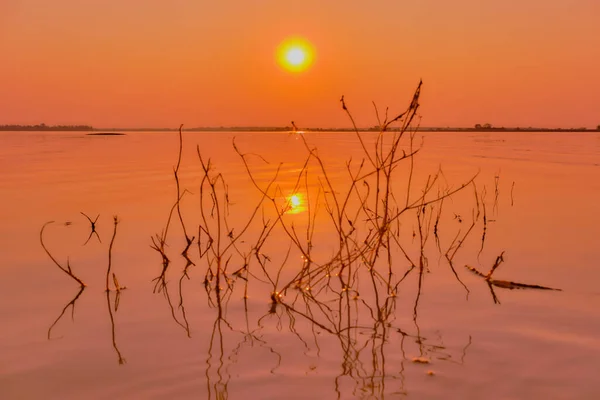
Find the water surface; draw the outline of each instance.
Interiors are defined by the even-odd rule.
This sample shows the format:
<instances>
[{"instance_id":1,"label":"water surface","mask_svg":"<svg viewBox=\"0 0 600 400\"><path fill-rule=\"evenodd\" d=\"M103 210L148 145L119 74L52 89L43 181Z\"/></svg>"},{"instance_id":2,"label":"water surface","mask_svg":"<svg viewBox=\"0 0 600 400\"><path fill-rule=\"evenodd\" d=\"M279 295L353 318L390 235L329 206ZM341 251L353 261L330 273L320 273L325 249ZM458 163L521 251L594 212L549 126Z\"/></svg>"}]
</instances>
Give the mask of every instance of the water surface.
<instances>
[{"instance_id":1,"label":"water surface","mask_svg":"<svg viewBox=\"0 0 600 400\"><path fill-rule=\"evenodd\" d=\"M289 289L282 300L294 309L271 305L272 285L254 262L253 276L232 274L243 266L238 253L231 257L228 280L218 282L223 289L218 296L214 281L206 289L207 259L200 259L196 239L189 253L192 264L183 275L186 261L180 254L187 244L179 220L173 215L165 250L171 260L161 290L153 290L162 269L161 255L150 247L152 237L162 232L177 195L173 172L179 148L177 133L129 133L124 136L93 136L70 132L0 132L0 230L1 272L0 391L3 398L291 398L512 398L595 399L600 395L597 373L600 363L600 273L598 269L600 225L600 135L596 133L425 133L415 138L415 145L424 145L415 159L412 189L414 197L441 166L440 182L455 188L477 174L476 183L445 202L439 229L440 247L431 236L425 247L426 265L421 275L411 271L392 297L384 289L376 300L365 277L355 284L361 293L336 301L336 293L325 291L315 295L323 304L293 302L305 288ZM298 194L298 209L283 217L303 235L310 211L302 207L315 200L323 183L314 164L298 190L297 181L308 151L298 136L280 132L216 133L184 133L184 150L179 174L182 197L180 206L189 236L197 237L202 218L199 205L202 171L196 148L212 164L211 173L221 173L228 188L228 231L240 232L261 198L231 141L246 155L258 186L266 187L281 164L276 182L280 199ZM333 185L343 194L348 186L347 162L359 163L365 157L354 133L304 133L306 140L324 162ZM269 276L275 277L281 266L280 283L292 278L305 262L297 251L290 251L286 233L275 229L264 248ZM314 221L315 258L326 260L335 249L337 235L323 204ZM465 269L466 263L486 273L501 253L505 260L494 273L495 279L562 289L558 291L495 288L492 293L485 280ZM474 189L486 208L486 239L482 250L482 215L452 260L457 273L469 292L456 279L444 255L455 239L466 232L475 216ZM44 232L45 244L59 262L70 265L88 286L53 327L52 323L79 292L79 286L54 265L39 243L40 228L51 220ZM398 237L413 261L419 254L417 217L407 215L398 227ZM123 286L115 312L115 292L105 294L105 277L115 214L120 219L112 250L112 268ZM259 234L262 219L274 218L272 210L264 206L239 247L244 249ZM398 249L391 253L394 274L401 277L411 265ZM407 167L403 166L393 184L398 201L406 192ZM375 301L388 305L389 315L381 317L370 312ZM98 218L97 235L90 236L90 223L80 212ZM375 139L365 134L367 146Z\"/></svg>"}]
</instances>

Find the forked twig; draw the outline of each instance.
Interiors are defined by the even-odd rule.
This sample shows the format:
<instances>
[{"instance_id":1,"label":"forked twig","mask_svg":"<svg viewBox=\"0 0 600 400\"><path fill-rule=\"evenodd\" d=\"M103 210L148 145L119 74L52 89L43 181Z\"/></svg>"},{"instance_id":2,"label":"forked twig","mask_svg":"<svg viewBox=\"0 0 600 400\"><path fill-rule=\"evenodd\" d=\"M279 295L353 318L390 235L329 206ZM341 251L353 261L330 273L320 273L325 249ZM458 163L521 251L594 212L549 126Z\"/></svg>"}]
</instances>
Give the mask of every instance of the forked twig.
<instances>
[{"instance_id":1,"label":"forked twig","mask_svg":"<svg viewBox=\"0 0 600 400\"><path fill-rule=\"evenodd\" d=\"M106 275L106 292L110 291L109 283L109 279L112 265L112 250L116 235L117 231L117 226L119 222L117 215L113 216L114 226L113 235L109 246L108 253L108 265ZM120 287L115 274L113 272L113 282L115 286L115 290L118 292L126 287Z\"/></svg>"},{"instance_id":2,"label":"forked twig","mask_svg":"<svg viewBox=\"0 0 600 400\"><path fill-rule=\"evenodd\" d=\"M96 224L100 215L99 213L93 221L87 214L86 214L82 212L79 213L81 214L87 218L90 223L91 226L91 230L89 235L86 241L85 240L84 246L88 243L91 238L94 233L98 239L100 243L102 243L100 237L97 232L96 229Z\"/></svg>"},{"instance_id":3,"label":"forked twig","mask_svg":"<svg viewBox=\"0 0 600 400\"><path fill-rule=\"evenodd\" d=\"M63 316L69 307L71 307L71 318L74 322L75 304L76 302L82 294L85 289L85 286L81 286L81 287L79 291L71 301L64 307L59 315L54 321L49 328L47 332L47 337L49 341L51 338L51 331L60 320Z\"/></svg>"}]
</instances>

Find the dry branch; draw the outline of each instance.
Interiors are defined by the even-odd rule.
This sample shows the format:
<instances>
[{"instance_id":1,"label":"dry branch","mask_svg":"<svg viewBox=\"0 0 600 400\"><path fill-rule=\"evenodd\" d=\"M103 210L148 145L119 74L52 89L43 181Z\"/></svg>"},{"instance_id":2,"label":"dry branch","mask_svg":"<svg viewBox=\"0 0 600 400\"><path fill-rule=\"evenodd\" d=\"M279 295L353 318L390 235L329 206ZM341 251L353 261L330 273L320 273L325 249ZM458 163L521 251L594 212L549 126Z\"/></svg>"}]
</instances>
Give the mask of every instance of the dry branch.
<instances>
[{"instance_id":1,"label":"dry branch","mask_svg":"<svg viewBox=\"0 0 600 400\"><path fill-rule=\"evenodd\" d=\"M40 231L40 242L44 250L57 267L58 267L66 274L79 283L82 288L87 286L84 282L74 274L71 267L68 258L67 261L66 267L64 267L54 258L45 245L43 239L43 234L45 229L47 225L54 223L54 221L50 221L45 223L42 227Z\"/></svg>"}]
</instances>

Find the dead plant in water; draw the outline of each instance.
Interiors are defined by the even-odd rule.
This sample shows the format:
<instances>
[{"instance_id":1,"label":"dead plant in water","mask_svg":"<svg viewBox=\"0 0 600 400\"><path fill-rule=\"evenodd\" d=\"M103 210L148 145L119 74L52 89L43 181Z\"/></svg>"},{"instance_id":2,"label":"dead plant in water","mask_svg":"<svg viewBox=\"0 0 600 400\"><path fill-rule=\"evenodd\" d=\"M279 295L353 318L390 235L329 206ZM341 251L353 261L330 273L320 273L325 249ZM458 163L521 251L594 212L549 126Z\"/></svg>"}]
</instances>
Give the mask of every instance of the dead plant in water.
<instances>
[{"instance_id":1,"label":"dead plant in water","mask_svg":"<svg viewBox=\"0 0 600 400\"><path fill-rule=\"evenodd\" d=\"M465 265L465 268L484 279L489 288L495 304L499 304L500 302L495 293L493 287L512 290L515 289L533 289L542 290L561 291L561 289L548 287L534 284L527 284L504 280L496 280L491 277L496 270L504 261L504 250L497 258L487 274L484 274L474 267L469 265Z\"/></svg>"},{"instance_id":2,"label":"dead plant in water","mask_svg":"<svg viewBox=\"0 0 600 400\"><path fill-rule=\"evenodd\" d=\"M58 267L66 274L74 280L79 283L82 288L86 287L86 284L79 278L75 275L71 267L69 260L67 258L66 267L62 265L55 259L47 248L44 243L43 236L44 231L46 227L50 224L54 223L54 221L50 221L45 223L42 227L40 231L40 242L44 250L57 267Z\"/></svg>"},{"instance_id":3,"label":"dead plant in water","mask_svg":"<svg viewBox=\"0 0 600 400\"><path fill-rule=\"evenodd\" d=\"M93 221L86 213L80 212L81 215L85 216L90 223L90 233L84 244L84 247L95 234L97 238L101 244L101 240L99 235L96 229L96 224L100 216L99 213Z\"/></svg>"},{"instance_id":4,"label":"dead plant in water","mask_svg":"<svg viewBox=\"0 0 600 400\"><path fill-rule=\"evenodd\" d=\"M170 262L166 252L166 242L173 213L176 209L186 242L186 246L180 254L185 258L187 262L186 268L194 264L188 256L188 251L196 237L188 235L182 214L180 204L183 197L187 192L187 190L181 191L179 175L179 170L181 163L183 147L183 137L182 133L183 125L182 123L179 128L179 146L177 163L173 169L177 196L174 204L170 210L165 227L160 234L156 234L151 238L152 244L150 247L159 253L162 259L162 269L160 275L153 279L155 283L154 292L160 291L166 286L166 275Z\"/></svg>"},{"instance_id":5,"label":"dead plant in water","mask_svg":"<svg viewBox=\"0 0 600 400\"><path fill-rule=\"evenodd\" d=\"M106 290L107 292L111 290L109 286L109 278L111 273L112 263L112 250L116 235L117 231L117 227L119 220L116 214L113 218L114 227L113 234L109 247L108 252L108 265L106 275ZM116 292L120 292L122 290L127 288L125 287L121 287L119 283L115 273L112 273L113 282Z\"/></svg>"},{"instance_id":6,"label":"dead plant in water","mask_svg":"<svg viewBox=\"0 0 600 400\"><path fill-rule=\"evenodd\" d=\"M456 280L469 292L453 265L455 257L483 217L480 254L485 246L488 217L485 201L486 187L480 192L475 183L476 174L457 185L449 185L441 169L424 177L417 175L415 160L422 147L416 140L422 83L420 82L405 110L391 117L375 109L380 130L376 134L360 132L345 99L341 97L341 107L351 121L361 156L346 162L342 184L316 148L296 128L293 132L306 156L292 174L291 192L305 194L307 204L302 225L287 215L294 205L279 181L282 171L289 175L282 163L272 165L262 156L246 151L233 140L232 145L258 195L254 208L245 219L230 220L231 203L226 179L216 168L211 159L203 157L200 146L196 147L200 168L198 241L198 258L205 265L204 282L211 305L216 307L233 293L235 281L244 281L244 298L247 294L250 280L268 285L272 314L281 306L290 307L301 298L307 304L315 304L320 313L299 315L322 315L321 327L331 319L329 302L333 302L339 310L348 310L356 304L361 304L380 319L391 312L389 300L396 297L403 282L412 274L418 274L414 313L416 319L419 300L430 266L426 248L432 235L440 255L445 257ZM177 211L187 245L182 255L186 260L186 266L179 280L180 308L183 314L182 283L192 262L186 253L193 239L187 233L180 202L185 191L181 190L178 173L181 164L182 136L180 127L178 160L174 170L178 197L170 211L167 223L161 234L152 238L152 248L161 254L164 269L156 279L155 292L166 288L166 275L170 260L166 253L167 234L173 211ZM448 245L442 245L441 232L452 232L442 228L444 214L452 215L451 202L445 202L467 188L473 188L473 203L470 221L463 211L456 215L458 229ZM331 253L325 257L320 243L315 242L315 227L318 213L320 223L329 225L319 230L331 232ZM496 174L494 184L494 213L498 209L499 178ZM272 175L267 179L257 171L256 162L271 169ZM268 254L274 243L280 249L277 264ZM299 254L301 263L293 270L288 267ZM413 244L406 240L411 225Z\"/></svg>"}]
</instances>

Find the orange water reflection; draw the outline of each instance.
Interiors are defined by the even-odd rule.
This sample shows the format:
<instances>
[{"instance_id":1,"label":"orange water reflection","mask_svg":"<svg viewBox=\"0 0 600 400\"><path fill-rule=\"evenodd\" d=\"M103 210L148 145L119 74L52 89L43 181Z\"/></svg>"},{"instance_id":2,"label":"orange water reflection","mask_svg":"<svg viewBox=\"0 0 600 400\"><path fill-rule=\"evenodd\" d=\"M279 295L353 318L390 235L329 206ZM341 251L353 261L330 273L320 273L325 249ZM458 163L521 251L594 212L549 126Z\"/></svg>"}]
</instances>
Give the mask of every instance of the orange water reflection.
<instances>
[{"instance_id":1,"label":"orange water reflection","mask_svg":"<svg viewBox=\"0 0 600 400\"><path fill-rule=\"evenodd\" d=\"M151 280L162 270L161 258L149 248L150 236L162 229L176 199L172 168L178 148L172 133L132 133L116 139L69 134L3 136L5 149L0 151L1 169L3 277L0 285L9 301L0 305L7 322L1 347L6 362L9 397L40 397L40 392L57 386L74 398L86 392L135 395L144 389L146 395L167 390L239 398L251 388L268 399L304 391L339 398L357 398L365 392L375 398L407 392L418 397L441 397L451 384L467 397L485 397L480 384L499 374L508 378L498 397L541 397L548 390L590 387L593 391L594 358L588 356L598 349L596 270L598 217L597 152L598 136L566 137L550 134L541 138L531 135L454 135L430 134L413 180L416 187L442 162L447 180L456 183L480 166L479 191L487 184L487 240L482 251L480 223L454 257L456 270L470 290L468 299L445 263L431 235L424 255L431 255L420 276L415 267L400 291L375 300L370 279L361 280L360 295L341 286L338 275L306 275L298 288L291 286L274 307L269 308L268 295L273 286L277 292L296 275L296 267L327 258L338 234L324 201L335 207L334 195L343 200L348 192L324 191L318 169L311 165L304 176L300 173L305 157L303 142L287 135L246 133L237 140L243 152L263 154L271 163L250 155L248 159L260 188L267 188L280 159L285 161L280 175L267 194L278 201L257 209L257 222L235 246L250 256L250 269L244 257L221 257L228 274L209 288L210 304L204 290L199 290L209 268L199 261L198 249L212 251L204 231L190 249L193 267L180 254L186 243L175 209L169 231L168 254L172 263L167 272L165 290L153 296ZM209 230L224 248L243 231L247 220L237 217L255 209L257 193L231 149L231 135L187 134L182 161L181 186L190 190L181 200L182 213L190 234L197 236L199 183L195 143L214 160L214 171L228 178L228 196L216 197L221 203L231 200L221 214L228 219L220 231ZM361 151L348 134L307 133L308 140L318 148L334 187L343 187L349 176L344 159ZM120 306L122 322L105 315L117 308L102 295L111 230L111 215L118 213L123 219L114 249L114 265L122 282L135 289ZM463 238L471 223L471 190L445 203L438 230L443 255L455 237ZM494 305L485 280L463 268L467 262L486 274L503 249L508 260L494 274L504 285L509 280L562 288L562 293L497 290L502 306ZM89 283L90 290L63 306L76 285L60 273L36 242L42 223L50 219L71 222L50 226L44 239L54 255ZM408 256L419 255L419 224L414 220L406 220L399 233ZM290 235L272 234L267 242L256 239L266 224L272 224L284 209ZM340 229L364 240L365 220L344 213ZM24 351L50 325L53 340ZM72 374L57 376L49 371L58 356ZM289 251L285 239L294 234L310 261L297 251ZM525 385L519 377L530 374L556 386ZM98 218L97 236L84 245L90 233L90 222L82 213ZM401 275L410 266L401 253L391 272ZM106 357L106 366L92 383L84 378ZM119 344L130 363L118 370L119 349L111 349L111 334L114 347ZM436 213L427 207L423 225L434 227ZM581 362L578 371L560 367L574 356ZM493 177L500 174L497 207ZM579 199L577 207L561 207L575 196ZM253 278L264 271L273 281ZM206 217L211 218L212 202L207 200ZM23 281L33 288L23 292ZM423 294L417 290L422 279Z\"/></svg>"}]
</instances>

